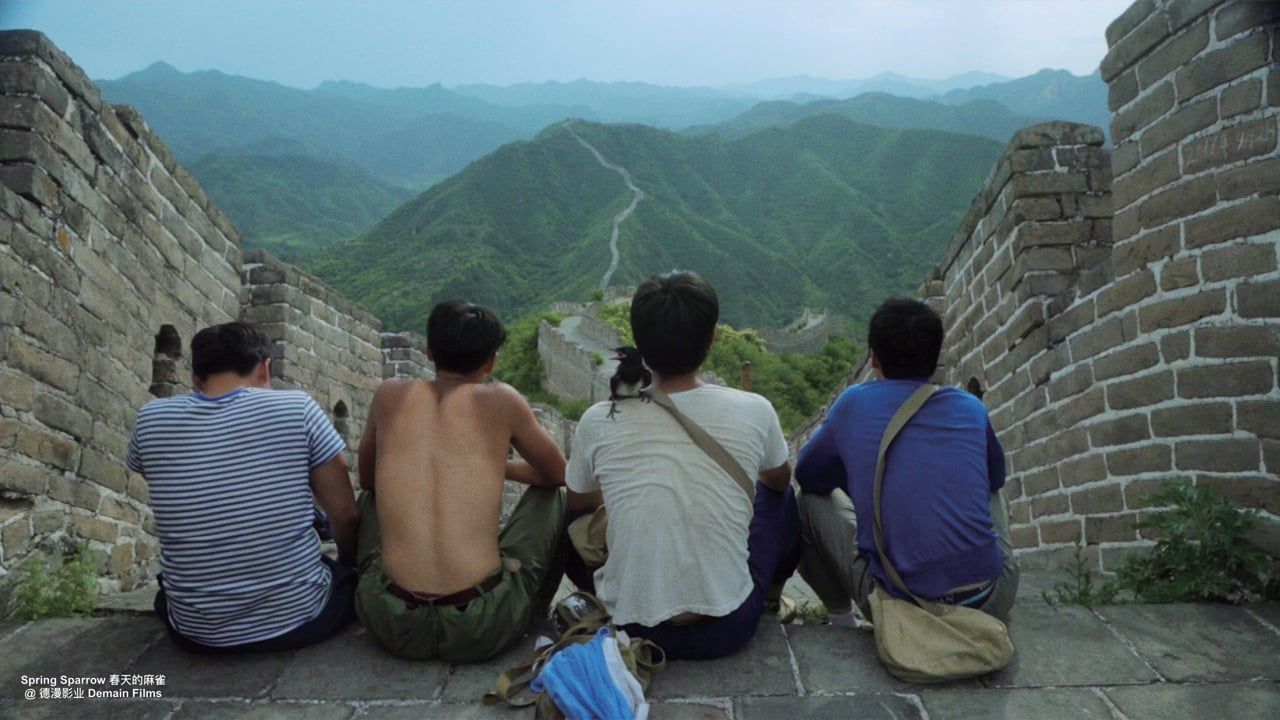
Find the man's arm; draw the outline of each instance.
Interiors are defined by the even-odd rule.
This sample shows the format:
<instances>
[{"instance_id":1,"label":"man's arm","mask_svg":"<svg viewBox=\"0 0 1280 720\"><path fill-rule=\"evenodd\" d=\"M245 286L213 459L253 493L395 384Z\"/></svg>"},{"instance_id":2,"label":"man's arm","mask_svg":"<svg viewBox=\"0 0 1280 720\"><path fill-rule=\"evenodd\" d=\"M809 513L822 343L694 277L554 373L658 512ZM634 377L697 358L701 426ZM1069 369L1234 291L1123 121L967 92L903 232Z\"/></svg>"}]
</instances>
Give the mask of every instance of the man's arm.
<instances>
[{"instance_id":1,"label":"man's arm","mask_svg":"<svg viewBox=\"0 0 1280 720\"><path fill-rule=\"evenodd\" d=\"M317 502L328 516L337 548L339 562L352 567L355 563L358 515L349 476L349 470L343 454L339 452L330 459L310 470L310 485Z\"/></svg>"},{"instance_id":2,"label":"man's arm","mask_svg":"<svg viewBox=\"0 0 1280 720\"><path fill-rule=\"evenodd\" d=\"M367 417L357 451L357 466L359 485L364 491L373 492L375 487L377 439L377 422L380 408L386 401L386 395L390 390L392 381L388 380L382 383L377 389L371 402Z\"/></svg>"},{"instance_id":3,"label":"man's arm","mask_svg":"<svg viewBox=\"0 0 1280 720\"><path fill-rule=\"evenodd\" d=\"M790 483L791 475L791 469L788 463L784 462L781 466L772 469L761 471L759 475L759 481L766 487L776 492L780 493L785 492Z\"/></svg>"},{"instance_id":4,"label":"man's arm","mask_svg":"<svg viewBox=\"0 0 1280 720\"><path fill-rule=\"evenodd\" d=\"M835 489L843 487L847 484L847 474L836 446L832 420L830 416L799 453L795 474L797 482L804 493L819 495L828 495Z\"/></svg>"},{"instance_id":5,"label":"man's arm","mask_svg":"<svg viewBox=\"0 0 1280 720\"><path fill-rule=\"evenodd\" d=\"M547 431L538 423L528 402L513 388L503 385L510 411L508 417L512 418L511 434L512 444L522 459L507 461L507 479L533 486L560 487L564 485L566 459L562 451Z\"/></svg>"},{"instance_id":6,"label":"man's arm","mask_svg":"<svg viewBox=\"0 0 1280 720\"><path fill-rule=\"evenodd\" d=\"M992 425L988 419L986 427L987 443L987 454L988 476L990 487L992 493L998 492L1004 485L1006 480L1006 466L1004 452L1002 446L994 432Z\"/></svg>"}]
</instances>

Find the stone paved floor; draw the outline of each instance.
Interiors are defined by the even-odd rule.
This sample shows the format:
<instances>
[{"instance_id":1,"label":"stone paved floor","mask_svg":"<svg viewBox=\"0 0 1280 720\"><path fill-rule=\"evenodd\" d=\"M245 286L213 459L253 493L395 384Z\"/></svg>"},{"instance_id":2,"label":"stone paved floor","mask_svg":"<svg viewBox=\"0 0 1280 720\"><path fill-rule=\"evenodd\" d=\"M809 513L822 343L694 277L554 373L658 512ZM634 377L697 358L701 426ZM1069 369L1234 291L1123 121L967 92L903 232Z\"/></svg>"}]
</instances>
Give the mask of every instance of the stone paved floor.
<instances>
[{"instance_id":1,"label":"stone paved floor","mask_svg":"<svg viewBox=\"0 0 1280 720\"><path fill-rule=\"evenodd\" d=\"M1011 667L981 680L927 688L897 683L878 666L870 633L811 625L763 625L746 652L719 661L673 663L651 686L655 720L882 718L948 720L954 718L1088 718L1150 720L1173 718L1280 718L1280 603L1241 607L1190 605L1050 608L1038 596L1052 577L1029 575L1011 625L1018 654ZM381 651L358 626L317 647L283 655L209 658L181 654L167 641L154 617L121 616L0 624L0 718L141 718L152 719L293 718L309 720L458 718L465 720L529 718L532 712L487 707L477 702L497 674L532 646L529 639L507 657L478 667L401 661ZM163 698L147 700L25 700L22 676L104 676L119 674L165 674Z\"/></svg>"}]
</instances>

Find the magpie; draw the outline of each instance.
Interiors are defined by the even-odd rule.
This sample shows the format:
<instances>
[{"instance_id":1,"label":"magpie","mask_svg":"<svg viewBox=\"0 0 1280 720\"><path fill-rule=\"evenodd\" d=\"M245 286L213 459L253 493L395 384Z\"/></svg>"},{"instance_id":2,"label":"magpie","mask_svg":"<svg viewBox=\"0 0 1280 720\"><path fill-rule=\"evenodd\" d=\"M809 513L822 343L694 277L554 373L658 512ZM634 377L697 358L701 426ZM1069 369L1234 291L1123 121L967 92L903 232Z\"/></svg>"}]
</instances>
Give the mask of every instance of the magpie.
<instances>
[{"instance_id":1,"label":"magpie","mask_svg":"<svg viewBox=\"0 0 1280 720\"><path fill-rule=\"evenodd\" d=\"M616 359L619 363L615 373L610 380L610 393L611 407L608 417L613 419L617 411L617 401L626 398L639 397L641 388L648 385L652 382L652 374L644 365L640 351L636 347L623 346L614 349Z\"/></svg>"}]
</instances>

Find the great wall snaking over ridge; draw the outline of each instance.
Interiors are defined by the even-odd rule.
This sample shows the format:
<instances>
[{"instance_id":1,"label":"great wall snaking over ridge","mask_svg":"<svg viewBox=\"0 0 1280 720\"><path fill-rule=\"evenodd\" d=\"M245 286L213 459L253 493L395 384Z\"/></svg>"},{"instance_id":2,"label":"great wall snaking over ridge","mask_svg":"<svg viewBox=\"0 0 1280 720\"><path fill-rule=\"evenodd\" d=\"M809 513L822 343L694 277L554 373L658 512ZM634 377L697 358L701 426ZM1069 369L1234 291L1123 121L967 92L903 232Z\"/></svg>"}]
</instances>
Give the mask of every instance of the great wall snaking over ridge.
<instances>
[{"instance_id":1,"label":"great wall snaking over ridge","mask_svg":"<svg viewBox=\"0 0 1280 720\"><path fill-rule=\"evenodd\" d=\"M1079 538L1104 566L1144 541L1131 525L1145 510L1142 497L1166 478L1214 484L1243 506L1259 508L1270 521L1260 537L1273 551L1280 547L1280 167L1280 45L1277 4L1196 0L1138 0L1109 27L1102 73L1110 88L1114 149L1107 151L1098 128L1053 122L1022 130L1011 140L940 262L918 291L944 313L949 338L939 379L981 392L1008 454L1014 541L1024 560L1057 563ZM39 32L0 32L0 518L0 571L7 572L41 545L82 538L104 557L103 587L129 589L153 577L157 551L143 478L124 471L123 456L136 409L153 395L183 391L189 371L183 348L198 327L239 317L263 324L275 342L275 384L306 389L331 411L340 431L354 441L378 378L429 373L418 336L383 334L375 317L306 274L257 251L242 251L239 234L132 108L108 105L80 69ZM543 422L566 444L572 425L542 409ZM798 448L821 419L820 412L792 439Z\"/></svg>"}]
</instances>

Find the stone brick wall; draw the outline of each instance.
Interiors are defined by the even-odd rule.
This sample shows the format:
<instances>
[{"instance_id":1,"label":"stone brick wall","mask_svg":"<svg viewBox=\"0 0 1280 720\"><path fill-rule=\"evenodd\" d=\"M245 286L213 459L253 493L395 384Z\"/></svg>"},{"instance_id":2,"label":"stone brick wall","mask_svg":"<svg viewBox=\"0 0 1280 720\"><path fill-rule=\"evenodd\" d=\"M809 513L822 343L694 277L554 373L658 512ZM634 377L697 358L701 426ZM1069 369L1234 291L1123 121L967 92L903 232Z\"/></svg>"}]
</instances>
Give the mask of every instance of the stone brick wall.
<instances>
[{"instance_id":1,"label":"stone brick wall","mask_svg":"<svg viewBox=\"0 0 1280 720\"><path fill-rule=\"evenodd\" d=\"M806 309L795 323L785 328L769 328L758 331L768 348L773 353L794 353L804 355L812 355L821 352L826 345L832 333L834 321L828 312L813 315Z\"/></svg>"},{"instance_id":2,"label":"stone brick wall","mask_svg":"<svg viewBox=\"0 0 1280 720\"><path fill-rule=\"evenodd\" d=\"M604 350L589 350L567 338L562 330L544 321L540 325L538 335L538 352L544 368L543 388L565 400L588 399L593 402L608 398L610 393L608 379L612 375L615 362L607 356ZM592 321L587 316L580 316L581 321Z\"/></svg>"},{"instance_id":3,"label":"stone brick wall","mask_svg":"<svg viewBox=\"0 0 1280 720\"><path fill-rule=\"evenodd\" d=\"M197 327L234 319L238 313L239 235L132 109L107 105L84 73L39 32L0 32L0 579L37 546L58 547L64 539L85 540L102 560L107 587L130 587L147 578L146 567L157 551L143 478L126 473L123 460L136 409L156 394L185 390L190 377L185 347Z\"/></svg>"},{"instance_id":4,"label":"stone brick wall","mask_svg":"<svg viewBox=\"0 0 1280 720\"><path fill-rule=\"evenodd\" d=\"M1271 521L1280 521L1280 398L1276 375L1280 344L1280 151L1276 148L1280 116L1280 3L1146 1L1136 2L1106 30L1110 50L1100 65L1114 113L1114 284L1079 299L1080 312L1095 311L1097 323L1120 322L1129 332L1113 340L1092 365L1094 385L1103 385L1107 410L1089 433L1117 446L1105 454L1108 476L1122 491L1125 515L1081 521L1089 541L1133 540L1132 532L1119 521L1143 510L1142 496L1159 479L1215 485L1242 506L1260 508ZM1258 539L1275 551L1280 549L1280 522L1271 522ZM1113 489L1108 508L1120 510Z\"/></svg>"},{"instance_id":5,"label":"stone brick wall","mask_svg":"<svg viewBox=\"0 0 1280 720\"><path fill-rule=\"evenodd\" d=\"M435 379L435 365L425 356L426 339L421 335L407 331L396 333L382 333L380 338L383 361L383 378L416 378Z\"/></svg>"},{"instance_id":6,"label":"stone brick wall","mask_svg":"<svg viewBox=\"0 0 1280 720\"><path fill-rule=\"evenodd\" d=\"M258 326L274 342L272 369L273 387L305 390L328 412L337 430L347 439L350 465L354 468L355 452L373 395L384 373L384 356L381 323L367 311L301 270L280 261L262 250L245 251L241 272L244 302L241 318Z\"/></svg>"}]
</instances>

